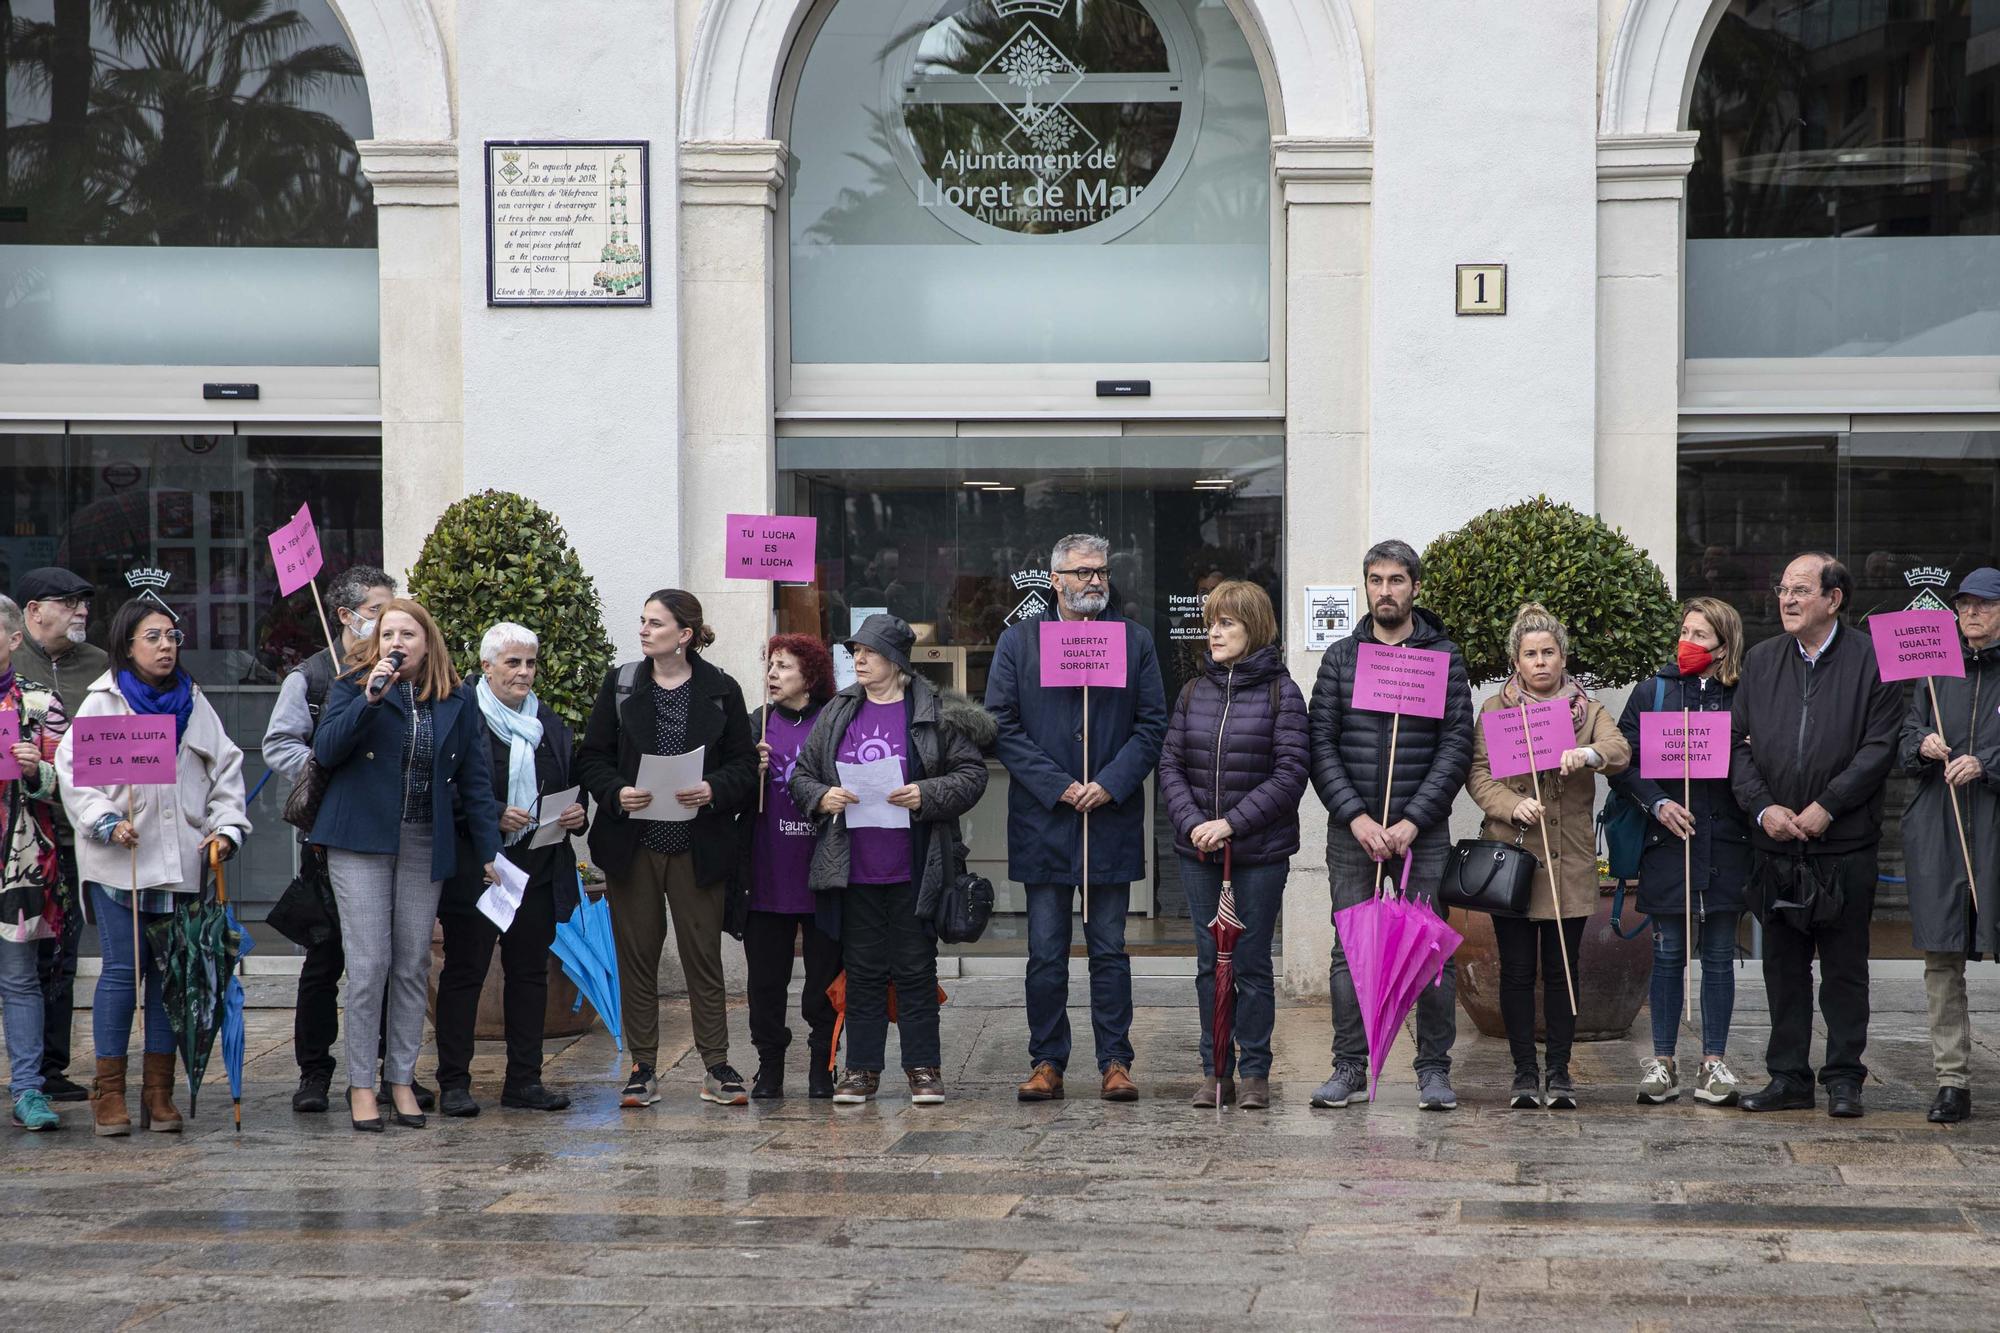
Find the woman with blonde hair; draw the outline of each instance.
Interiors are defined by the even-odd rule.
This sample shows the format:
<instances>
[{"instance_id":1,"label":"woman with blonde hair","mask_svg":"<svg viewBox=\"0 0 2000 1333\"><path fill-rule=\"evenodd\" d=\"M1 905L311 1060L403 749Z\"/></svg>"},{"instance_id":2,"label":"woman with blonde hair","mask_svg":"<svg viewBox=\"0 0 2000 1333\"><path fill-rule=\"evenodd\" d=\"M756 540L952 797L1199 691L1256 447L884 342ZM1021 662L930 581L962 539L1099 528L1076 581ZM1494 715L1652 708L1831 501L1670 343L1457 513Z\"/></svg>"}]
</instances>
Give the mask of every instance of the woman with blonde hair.
<instances>
[{"instance_id":1,"label":"woman with blonde hair","mask_svg":"<svg viewBox=\"0 0 2000 1333\"><path fill-rule=\"evenodd\" d=\"M1635 767L1612 779L1613 789L1648 815L1639 877L1638 906L1653 919L1654 956L1650 995L1654 1054L1643 1061L1637 1102L1660 1105L1680 1095L1676 1047L1684 999L1684 979L1691 930L1701 956L1702 1061L1692 1094L1703 1104L1727 1106L1738 1100L1737 1079L1725 1062L1726 1046L1733 1008L1736 942L1751 865L1748 818L1737 805L1728 778L1699 779L1687 784L1646 779ZM1676 660L1634 688L1618 725L1627 742L1637 749L1641 712L1698 712L1729 717L1744 650L1742 621L1735 609L1719 599L1699 596L1684 603Z\"/></svg>"},{"instance_id":2,"label":"woman with blonde hair","mask_svg":"<svg viewBox=\"0 0 2000 1333\"><path fill-rule=\"evenodd\" d=\"M313 739L314 757L329 775L310 841L323 847L339 911L347 977L345 1036L350 1116L355 1131L383 1130L375 1078L378 1035L382 1043L382 1073L397 1124L420 1129L426 1122L411 1088L425 1020L432 934L443 883L457 872L456 807L476 861L492 882L501 842L482 711L470 687L461 684L431 614L413 600L398 597L384 607L373 634L350 651L347 671L334 682Z\"/></svg>"},{"instance_id":3,"label":"woman with blonde hair","mask_svg":"<svg viewBox=\"0 0 2000 1333\"><path fill-rule=\"evenodd\" d=\"M1567 672L1568 634L1562 622L1538 603L1519 607L1507 640L1514 671L1498 693L1484 702L1480 714L1556 699L1566 702L1576 742L1558 755L1536 756L1544 772L1494 778L1483 724L1477 730L1468 790L1485 815L1482 838L1526 843L1529 831L1541 824L1547 839L1535 838L1533 850L1548 849L1553 865L1539 857L1526 917L1492 917L1500 958L1500 1002L1516 1073L1509 1098L1513 1108L1575 1109L1576 1095L1568 1066L1576 1027L1569 980L1577 973L1584 925L1595 910L1598 892L1593 818L1597 775L1617 775L1629 765L1632 749L1609 715ZM1534 985L1539 965L1543 988L1548 1078L1543 1084L1536 1064Z\"/></svg>"},{"instance_id":4,"label":"woman with blonde hair","mask_svg":"<svg viewBox=\"0 0 2000 1333\"><path fill-rule=\"evenodd\" d=\"M1216 586L1203 604L1208 647L1202 672L1183 688L1172 711L1159 765L1161 795L1175 830L1175 843L1197 947L1197 992L1204 1077L1192 1104L1209 1108L1234 1100L1242 1110L1267 1109L1275 1003L1272 943L1289 867L1300 840L1298 810L1307 782L1309 744L1306 700L1285 669L1271 599L1260 586L1235 579ZM1215 918L1226 866L1243 932L1235 948L1234 1049L1212 1050L1216 955L1210 924Z\"/></svg>"}]
</instances>

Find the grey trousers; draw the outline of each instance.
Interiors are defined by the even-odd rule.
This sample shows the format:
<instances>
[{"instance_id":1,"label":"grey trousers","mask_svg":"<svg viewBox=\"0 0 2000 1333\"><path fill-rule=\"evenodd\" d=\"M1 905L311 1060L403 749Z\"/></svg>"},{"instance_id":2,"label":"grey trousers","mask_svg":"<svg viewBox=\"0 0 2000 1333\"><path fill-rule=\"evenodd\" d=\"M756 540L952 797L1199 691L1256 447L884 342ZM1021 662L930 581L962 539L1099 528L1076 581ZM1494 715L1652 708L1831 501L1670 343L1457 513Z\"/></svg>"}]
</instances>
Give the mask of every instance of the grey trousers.
<instances>
[{"instance_id":1,"label":"grey trousers","mask_svg":"<svg viewBox=\"0 0 2000 1333\"><path fill-rule=\"evenodd\" d=\"M1414 1068L1420 1074L1430 1071L1449 1072L1456 1033L1455 997L1456 981L1455 959L1446 959L1440 983L1424 987L1415 1007L1416 1033ZM1330 962L1330 998L1334 1023L1333 1060L1334 1067L1367 1068L1368 1050L1360 1005L1347 960L1336 931ZM1374 895L1379 866L1362 851L1357 841L1344 829L1329 830L1328 862L1333 911L1359 904ZM1410 900L1434 903L1451 843L1442 828L1420 835L1410 850L1414 859L1407 886ZM1393 887L1400 878L1401 860L1389 864L1389 883Z\"/></svg>"},{"instance_id":2,"label":"grey trousers","mask_svg":"<svg viewBox=\"0 0 2000 1333\"><path fill-rule=\"evenodd\" d=\"M1936 1082L1939 1087L1970 1088L1969 1063L1971 1049L1971 1035L1965 974L1966 954L1958 951L1926 951L1925 956L1925 986Z\"/></svg>"},{"instance_id":3,"label":"grey trousers","mask_svg":"<svg viewBox=\"0 0 2000 1333\"><path fill-rule=\"evenodd\" d=\"M432 835L429 826L404 823L396 855L365 854L329 848L328 868L338 907L347 978L344 1032L348 1086L373 1089L378 1045L382 1056L382 1079L388 1084L412 1083L426 1016L432 935L442 884L431 879Z\"/></svg>"}]
</instances>

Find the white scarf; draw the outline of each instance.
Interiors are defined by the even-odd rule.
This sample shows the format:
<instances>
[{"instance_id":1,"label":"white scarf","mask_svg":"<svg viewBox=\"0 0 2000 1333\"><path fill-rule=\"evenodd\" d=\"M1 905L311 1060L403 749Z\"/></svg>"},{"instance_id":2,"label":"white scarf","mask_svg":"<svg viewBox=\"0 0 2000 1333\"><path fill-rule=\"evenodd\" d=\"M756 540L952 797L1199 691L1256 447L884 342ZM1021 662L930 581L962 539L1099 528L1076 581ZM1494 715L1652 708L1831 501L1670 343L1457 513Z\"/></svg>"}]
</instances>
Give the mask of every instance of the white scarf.
<instances>
[{"instance_id":1,"label":"white scarf","mask_svg":"<svg viewBox=\"0 0 2000 1333\"><path fill-rule=\"evenodd\" d=\"M476 696L485 721L494 734L509 743L508 805L535 813L538 794L535 757L544 729L538 715L537 699L530 691L519 710L511 708L498 698L483 677L476 685ZM511 845L533 833L532 825L505 840Z\"/></svg>"}]
</instances>

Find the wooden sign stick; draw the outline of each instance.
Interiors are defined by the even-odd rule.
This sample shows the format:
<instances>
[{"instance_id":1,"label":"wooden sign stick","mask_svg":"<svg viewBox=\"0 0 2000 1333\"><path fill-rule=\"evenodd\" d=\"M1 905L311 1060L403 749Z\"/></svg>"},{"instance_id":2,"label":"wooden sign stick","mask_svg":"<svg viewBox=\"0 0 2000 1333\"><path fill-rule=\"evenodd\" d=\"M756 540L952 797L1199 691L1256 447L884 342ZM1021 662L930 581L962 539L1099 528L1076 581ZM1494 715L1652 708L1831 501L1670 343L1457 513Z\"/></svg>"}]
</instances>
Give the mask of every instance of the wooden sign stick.
<instances>
[{"instance_id":1,"label":"wooden sign stick","mask_svg":"<svg viewBox=\"0 0 2000 1333\"><path fill-rule=\"evenodd\" d=\"M1545 805L1537 822L1544 850L1556 916L1554 922L1567 992L1573 1016L1578 1012L1575 990L1562 927L1561 903L1555 862L1548 836L1548 812ZM1520 706L1524 730L1524 741L1529 759L1531 784L1538 805L1543 804L1525 698Z\"/></svg>"},{"instance_id":2,"label":"wooden sign stick","mask_svg":"<svg viewBox=\"0 0 2000 1333\"><path fill-rule=\"evenodd\" d=\"M1972 908L1975 914L1979 909L1972 860L1957 789L1946 783L1946 789L1954 816L1970 892ZM1925 677L1937 730L1942 736L1942 720L1936 693L1934 677Z\"/></svg>"},{"instance_id":3,"label":"wooden sign stick","mask_svg":"<svg viewBox=\"0 0 2000 1333\"><path fill-rule=\"evenodd\" d=\"M1683 836L1684 864L1684 909L1686 922L1684 940L1684 1020L1692 1022L1693 960L1696 946L1691 893L1691 836ZM1683 807L1691 820L1691 746L1689 709L1684 705L1682 738L1683 754Z\"/></svg>"},{"instance_id":4,"label":"wooden sign stick","mask_svg":"<svg viewBox=\"0 0 2000 1333\"><path fill-rule=\"evenodd\" d=\"M1385 833L1389 826L1390 807L1393 790L1393 778L1400 719L1400 712L1392 714L1392 730L1388 756L1388 763L1384 794L1383 811L1381 823ZM1376 893L1379 897L1384 892L1386 876L1386 861L1378 863Z\"/></svg>"}]
</instances>

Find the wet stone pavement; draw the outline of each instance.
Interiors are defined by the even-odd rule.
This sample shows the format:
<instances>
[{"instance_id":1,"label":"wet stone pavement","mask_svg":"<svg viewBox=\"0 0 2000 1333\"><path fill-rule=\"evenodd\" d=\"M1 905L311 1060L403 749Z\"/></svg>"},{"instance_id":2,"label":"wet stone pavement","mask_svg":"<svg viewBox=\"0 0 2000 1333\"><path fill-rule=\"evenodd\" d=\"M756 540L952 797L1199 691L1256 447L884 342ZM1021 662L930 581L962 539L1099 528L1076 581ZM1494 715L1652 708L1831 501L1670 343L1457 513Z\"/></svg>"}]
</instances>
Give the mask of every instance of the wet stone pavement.
<instances>
[{"instance_id":1,"label":"wet stone pavement","mask_svg":"<svg viewBox=\"0 0 2000 1333\"><path fill-rule=\"evenodd\" d=\"M2000 1258L2000 1100L1964 1127L1926 1125L1930 1085L1919 981L1877 981L1867 1119L1834 1123L1822 1111L1757 1117L1693 1105L1638 1108L1630 1095L1641 1039L1579 1048L1583 1109L1573 1114L1505 1110L1506 1050L1461 1019L1456 1113L1419 1114L1403 1046L1373 1107L1315 1112L1306 1097L1326 1071L1329 1022L1318 1005L1280 1007L1271 1111L1202 1113L1185 1105L1197 1079L1191 982L1142 978L1135 1034L1143 1101L1107 1106L1080 1077L1068 1102L1024 1107L1011 1088L1026 1071L1019 980L949 981L944 1034L952 1101L913 1109L897 1082L876 1105L839 1109L803 1098L803 1043L794 1046L791 1099L741 1110L702 1105L683 1003L666 1002L664 1101L643 1112L616 1109L619 1056L604 1034L550 1046L548 1081L577 1098L566 1115L498 1109L499 1046L481 1044L481 1118L357 1136L341 1114L294 1116L287 1010L253 1009L244 1129L233 1134L221 1071L185 1135L94 1139L85 1107L64 1107L65 1131L38 1137L0 1130L0 1201L11 1233L0 1268L0 1325L14 1329L176 1329L1067 1328L1368 1327L1476 1321L1543 1328L1996 1327L1993 1281ZM1976 1096L1999 1098L2000 982L1978 983ZM1734 1050L1749 1083L1766 1022L1754 970L1745 969ZM746 1074L750 1058L740 1005L730 1015Z\"/></svg>"}]
</instances>

